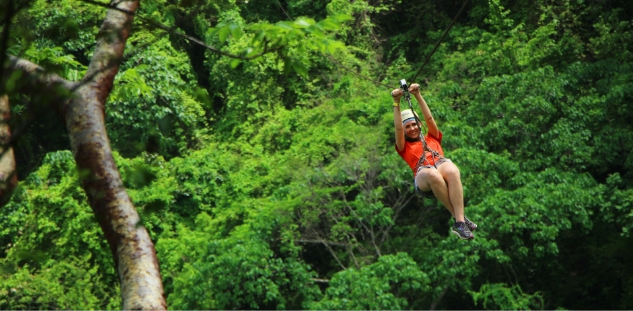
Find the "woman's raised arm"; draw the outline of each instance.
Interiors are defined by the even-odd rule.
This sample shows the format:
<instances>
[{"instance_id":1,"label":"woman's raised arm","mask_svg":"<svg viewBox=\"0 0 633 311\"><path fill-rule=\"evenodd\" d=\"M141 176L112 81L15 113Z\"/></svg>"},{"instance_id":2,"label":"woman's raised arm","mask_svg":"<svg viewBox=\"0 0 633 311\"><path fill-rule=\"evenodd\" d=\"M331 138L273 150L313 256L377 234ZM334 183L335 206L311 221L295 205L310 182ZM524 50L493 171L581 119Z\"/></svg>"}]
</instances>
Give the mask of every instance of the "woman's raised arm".
<instances>
[{"instance_id":1,"label":"woman's raised arm","mask_svg":"<svg viewBox=\"0 0 633 311\"><path fill-rule=\"evenodd\" d=\"M420 93L420 89L419 84L412 84L409 88L409 93L413 94L417 101L422 112L430 135L437 138L439 137L439 130L437 125L435 121L427 104L423 98Z\"/></svg>"},{"instance_id":2,"label":"woman's raised arm","mask_svg":"<svg viewBox=\"0 0 633 311\"><path fill-rule=\"evenodd\" d=\"M396 146L398 151L403 151L405 142L404 130L401 118L400 105L400 100L403 95L403 91L399 89L395 89L391 92L394 102L393 101L394 122L395 130Z\"/></svg>"}]
</instances>

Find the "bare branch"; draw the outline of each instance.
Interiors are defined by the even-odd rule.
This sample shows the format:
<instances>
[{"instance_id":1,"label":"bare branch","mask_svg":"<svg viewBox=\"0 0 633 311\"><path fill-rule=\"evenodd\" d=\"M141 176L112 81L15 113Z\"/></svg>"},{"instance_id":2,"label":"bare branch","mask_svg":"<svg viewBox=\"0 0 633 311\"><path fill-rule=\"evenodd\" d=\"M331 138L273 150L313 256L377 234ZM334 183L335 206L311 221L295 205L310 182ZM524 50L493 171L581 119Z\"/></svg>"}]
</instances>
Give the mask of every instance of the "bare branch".
<instances>
[{"instance_id":1,"label":"bare branch","mask_svg":"<svg viewBox=\"0 0 633 311\"><path fill-rule=\"evenodd\" d=\"M302 243L307 243L322 244L326 244L336 246L343 246L347 247L348 246L352 246L352 244L346 243L334 242L322 240L323 239L317 240L313 240L299 239L301 240L296 240L297 242Z\"/></svg>"},{"instance_id":2,"label":"bare branch","mask_svg":"<svg viewBox=\"0 0 633 311\"><path fill-rule=\"evenodd\" d=\"M449 287L447 286L445 286L442 290L439 296L434 300L432 302L429 308L429 310L435 310L435 307L436 309L438 303L442 300L446 293Z\"/></svg>"},{"instance_id":3,"label":"bare branch","mask_svg":"<svg viewBox=\"0 0 633 311\"><path fill-rule=\"evenodd\" d=\"M380 249L376 243L376 240L373 228L373 225L371 228L367 226L360 216L358 216L358 215L350 205L345 197L345 193L342 191L340 191L340 195L346 206L356 219L357 222L369 233L371 238L371 242L374 247L377 256L380 257L381 255Z\"/></svg>"},{"instance_id":4,"label":"bare branch","mask_svg":"<svg viewBox=\"0 0 633 311\"><path fill-rule=\"evenodd\" d=\"M314 233L318 238L321 242L328 250L335 259L340 266L345 270L347 269L339 259L335 252L334 251L330 246L330 245L323 240L317 232L313 230Z\"/></svg>"}]
</instances>

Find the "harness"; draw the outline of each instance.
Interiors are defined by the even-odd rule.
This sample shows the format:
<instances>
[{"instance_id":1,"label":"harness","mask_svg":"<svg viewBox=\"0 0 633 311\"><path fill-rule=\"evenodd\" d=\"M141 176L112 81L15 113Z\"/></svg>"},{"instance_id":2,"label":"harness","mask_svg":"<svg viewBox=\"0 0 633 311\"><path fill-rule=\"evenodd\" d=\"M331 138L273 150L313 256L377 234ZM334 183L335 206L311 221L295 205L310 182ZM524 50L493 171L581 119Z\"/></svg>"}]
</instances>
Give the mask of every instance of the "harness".
<instances>
[{"instance_id":1,"label":"harness","mask_svg":"<svg viewBox=\"0 0 633 311\"><path fill-rule=\"evenodd\" d=\"M421 122L414 110L410 99L411 97L408 91L408 86L405 79L400 80L401 88L403 90L405 99L406 99L410 108L413 113L416 124L419 130L419 138L423 146L423 153L417 163L414 169L415 175L423 164L426 160L426 153L427 151L432 154L433 162L433 166L437 169L435 158L437 157L440 161L444 158L440 153L429 147L423 135L422 136Z\"/></svg>"}]
</instances>

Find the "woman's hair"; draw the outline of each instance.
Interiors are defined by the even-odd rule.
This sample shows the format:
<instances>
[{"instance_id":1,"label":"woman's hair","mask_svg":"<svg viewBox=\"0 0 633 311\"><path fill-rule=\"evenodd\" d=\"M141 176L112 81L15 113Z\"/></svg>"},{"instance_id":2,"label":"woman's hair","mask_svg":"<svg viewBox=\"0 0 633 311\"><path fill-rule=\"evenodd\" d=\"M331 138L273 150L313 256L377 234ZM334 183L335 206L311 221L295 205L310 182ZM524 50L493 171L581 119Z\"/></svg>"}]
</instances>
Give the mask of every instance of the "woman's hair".
<instances>
[{"instance_id":1,"label":"woman's hair","mask_svg":"<svg viewBox=\"0 0 633 311\"><path fill-rule=\"evenodd\" d=\"M414 138L409 137L405 130L405 140L408 142L415 142L420 141L420 135L422 135L422 130L417 122L418 121L413 118L406 119L408 120L403 121L403 126L408 123L410 122L414 122L416 123L416 127L418 127L419 131L418 136ZM411 110L409 110L409 114L412 116Z\"/></svg>"},{"instance_id":2,"label":"woman's hair","mask_svg":"<svg viewBox=\"0 0 633 311\"><path fill-rule=\"evenodd\" d=\"M402 111L401 112L401 117L403 125L403 126L407 123L413 121L417 123L417 114L415 114L411 109L407 109ZM422 130L418 125L419 131L418 137L412 138L408 136L405 131L405 140L408 142L415 142L420 141L420 135L422 135Z\"/></svg>"},{"instance_id":3,"label":"woman's hair","mask_svg":"<svg viewBox=\"0 0 633 311\"><path fill-rule=\"evenodd\" d=\"M421 132L420 132L416 138L410 138L405 132L405 140L408 142L416 142L420 141L420 137L419 135L421 135Z\"/></svg>"}]
</instances>

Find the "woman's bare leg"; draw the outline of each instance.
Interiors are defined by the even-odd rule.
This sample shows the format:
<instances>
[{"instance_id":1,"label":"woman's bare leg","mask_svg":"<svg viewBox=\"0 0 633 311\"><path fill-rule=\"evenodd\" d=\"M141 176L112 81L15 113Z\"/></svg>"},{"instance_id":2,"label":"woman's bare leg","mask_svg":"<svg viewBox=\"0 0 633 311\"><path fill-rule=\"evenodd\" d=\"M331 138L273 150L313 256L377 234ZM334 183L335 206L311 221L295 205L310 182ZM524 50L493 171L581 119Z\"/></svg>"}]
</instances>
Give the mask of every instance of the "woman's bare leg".
<instances>
[{"instance_id":1,"label":"woman's bare leg","mask_svg":"<svg viewBox=\"0 0 633 311\"><path fill-rule=\"evenodd\" d=\"M449 190L445 181L441 173L437 169L433 168L422 168L416 176L416 183L419 189L423 191L430 191L432 190L437 199L447 208L453 217L455 216L454 208L449 197ZM462 222L463 220L463 204L462 206Z\"/></svg>"},{"instance_id":2,"label":"woman's bare leg","mask_svg":"<svg viewBox=\"0 0 633 311\"><path fill-rule=\"evenodd\" d=\"M464 209L463 188L462 184L459 170L455 164L451 162L445 162L437 168L437 169L442 176L445 181L446 181L448 194L449 199L453 208L454 214L453 214L457 222L464 221Z\"/></svg>"}]
</instances>

